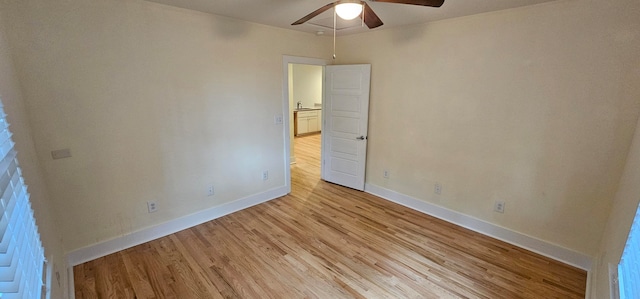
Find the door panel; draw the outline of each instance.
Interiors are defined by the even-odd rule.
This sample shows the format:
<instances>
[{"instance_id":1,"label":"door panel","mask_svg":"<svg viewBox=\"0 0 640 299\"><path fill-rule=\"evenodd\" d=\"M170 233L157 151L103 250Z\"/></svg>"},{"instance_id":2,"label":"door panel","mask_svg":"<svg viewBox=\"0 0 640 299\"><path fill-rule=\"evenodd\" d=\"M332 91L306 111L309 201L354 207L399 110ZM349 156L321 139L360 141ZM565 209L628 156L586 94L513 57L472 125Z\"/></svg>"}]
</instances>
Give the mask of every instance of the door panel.
<instances>
[{"instance_id":1,"label":"door panel","mask_svg":"<svg viewBox=\"0 0 640 299\"><path fill-rule=\"evenodd\" d=\"M364 190L367 138L370 77L371 65L338 65L336 66L326 66L325 71L324 98L324 117L322 162L322 178L327 181L359 190Z\"/></svg>"},{"instance_id":2,"label":"door panel","mask_svg":"<svg viewBox=\"0 0 640 299\"><path fill-rule=\"evenodd\" d=\"M337 133L344 134L359 134L360 130L359 119L355 118L349 117L336 116L334 115L331 122L334 133L339 134Z\"/></svg>"},{"instance_id":3,"label":"door panel","mask_svg":"<svg viewBox=\"0 0 640 299\"><path fill-rule=\"evenodd\" d=\"M360 104L359 97L355 96L347 96L337 95L335 96L338 100L334 102L335 110L338 111L342 111L346 113L352 112L355 113L359 113L360 111Z\"/></svg>"}]
</instances>

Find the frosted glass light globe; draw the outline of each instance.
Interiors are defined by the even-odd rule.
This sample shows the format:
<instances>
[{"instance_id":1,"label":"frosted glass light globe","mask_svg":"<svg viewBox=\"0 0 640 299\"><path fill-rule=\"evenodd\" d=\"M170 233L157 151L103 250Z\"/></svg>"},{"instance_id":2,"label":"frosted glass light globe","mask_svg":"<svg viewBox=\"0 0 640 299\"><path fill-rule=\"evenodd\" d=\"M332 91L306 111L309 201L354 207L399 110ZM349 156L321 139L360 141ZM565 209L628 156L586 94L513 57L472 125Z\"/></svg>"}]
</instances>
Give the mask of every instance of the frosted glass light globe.
<instances>
[{"instance_id":1,"label":"frosted glass light globe","mask_svg":"<svg viewBox=\"0 0 640 299\"><path fill-rule=\"evenodd\" d=\"M362 4L358 3L342 3L337 5L336 5L335 9L338 16L345 20L351 20L357 17L361 14L362 10Z\"/></svg>"}]
</instances>

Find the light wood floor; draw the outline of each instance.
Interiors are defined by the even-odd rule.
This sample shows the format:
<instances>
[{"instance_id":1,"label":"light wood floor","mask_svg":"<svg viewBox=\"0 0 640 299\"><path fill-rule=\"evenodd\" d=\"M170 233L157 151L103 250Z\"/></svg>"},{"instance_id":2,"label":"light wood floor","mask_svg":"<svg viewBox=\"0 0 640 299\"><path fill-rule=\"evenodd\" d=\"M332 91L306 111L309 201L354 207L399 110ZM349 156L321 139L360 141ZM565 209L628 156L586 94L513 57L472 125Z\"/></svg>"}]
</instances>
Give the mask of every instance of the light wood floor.
<instances>
[{"instance_id":1,"label":"light wood floor","mask_svg":"<svg viewBox=\"0 0 640 299\"><path fill-rule=\"evenodd\" d=\"M123 251L74 267L76 298L383 298L584 298L586 275L583 271L484 236L364 193L319 181L319 160L320 134L295 139L297 164L292 165L293 189L289 195Z\"/></svg>"}]
</instances>

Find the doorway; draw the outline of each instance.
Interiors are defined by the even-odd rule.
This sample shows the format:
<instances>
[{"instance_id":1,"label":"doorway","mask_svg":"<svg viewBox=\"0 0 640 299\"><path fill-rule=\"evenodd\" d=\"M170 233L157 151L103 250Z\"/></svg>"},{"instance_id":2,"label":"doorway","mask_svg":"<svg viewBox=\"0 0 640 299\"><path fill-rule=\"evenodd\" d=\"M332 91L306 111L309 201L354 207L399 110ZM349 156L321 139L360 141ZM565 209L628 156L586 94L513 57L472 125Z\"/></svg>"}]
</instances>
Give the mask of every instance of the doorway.
<instances>
[{"instance_id":1,"label":"doorway","mask_svg":"<svg viewBox=\"0 0 640 299\"><path fill-rule=\"evenodd\" d=\"M322 124L322 100L323 80L322 74L324 66L328 64L326 60L312 58L289 56L284 55L283 60L283 71L284 115L285 133L285 146L286 150L285 183L291 193L292 168L297 167L307 169L302 171L294 171L295 175L304 174L320 179L320 164L322 149L320 140ZM298 74L303 74L299 85L294 84L296 69ZM318 69L320 73L320 82L310 79L318 76ZM299 101L301 107L310 109L297 109ZM301 152L296 154L296 147ZM300 89L296 92L296 86ZM297 117L301 117L299 123Z\"/></svg>"},{"instance_id":2,"label":"doorway","mask_svg":"<svg viewBox=\"0 0 640 299\"><path fill-rule=\"evenodd\" d=\"M322 147L321 138L322 122L323 78L324 66L304 64L291 64L289 66L289 102L290 114L293 124L291 163L292 184L315 186L321 177L321 157Z\"/></svg>"},{"instance_id":3,"label":"doorway","mask_svg":"<svg viewBox=\"0 0 640 299\"><path fill-rule=\"evenodd\" d=\"M326 181L358 190L364 191L365 180L369 95L371 64L349 65L328 65L322 60L284 56L283 62L284 78L283 82L284 102L285 146L285 185L290 193L292 180L290 163L295 161L295 136L299 134L300 129L303 133L319 131L323 131L320 143L320 155L317 159L320 163L320 178L316 177L316 181L321 178ZM293 72L294 64L322 66L322 77L320 103L313 99L304 106L303 99L295 98L293 79L289 74ZM303 122L299 121L304 116Z\"/></svg>"},{"instance_id":4,"label":"doorway","mask_svg":"<svg viewBox=\"0 0 640 299\"><path fill-rule=\"evenodd\" d=\"M318 65L300 64L288 64L289 72L289 101L290 117L293 129L292 139L291 164L293 165L301 162L307 167L318 163L318 169L321 153L320 135L322 130L323 66ZM304 148L298 148L299 145Z\"/></svg>"}]
</instances>

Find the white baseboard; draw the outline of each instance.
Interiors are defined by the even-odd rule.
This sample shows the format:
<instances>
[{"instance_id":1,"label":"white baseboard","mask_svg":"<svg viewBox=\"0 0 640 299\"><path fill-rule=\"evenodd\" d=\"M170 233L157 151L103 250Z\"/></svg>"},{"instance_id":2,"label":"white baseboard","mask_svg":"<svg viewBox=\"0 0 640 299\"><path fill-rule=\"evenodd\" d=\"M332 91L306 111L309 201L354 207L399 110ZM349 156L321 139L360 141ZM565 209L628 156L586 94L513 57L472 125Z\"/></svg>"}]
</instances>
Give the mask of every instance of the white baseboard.
<instances>
[{"instance_id":1,"label":"white baseboard","mask_svg":"<svg viewBox=\"0 0 640 299\"><path fill-rule=\"evenodd\" d=\"M89 261L165 236L232 213L285 195L289 192L287 186L283 186L260 193L256 194L198 212L143 229L138 230L126 235L97 243L86 247L71 251L67 255L67 261L71 267Z\"/></svg>"},{"instance_id":2,"label":"white baseboard","mask_svg":"<svg viewBox=\"0 0 640 299\"><path fill-rule=\"evenodd\" d=\"M449 222L500 240L537 253L590 272L592 266L592 257L571 250L509 229L433 204L381 187L371 184L365 184L365 192L369 193L404 206Z\"/></svg>"}]
</instances>

